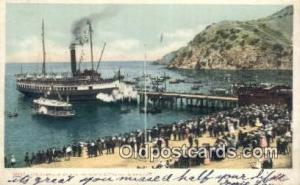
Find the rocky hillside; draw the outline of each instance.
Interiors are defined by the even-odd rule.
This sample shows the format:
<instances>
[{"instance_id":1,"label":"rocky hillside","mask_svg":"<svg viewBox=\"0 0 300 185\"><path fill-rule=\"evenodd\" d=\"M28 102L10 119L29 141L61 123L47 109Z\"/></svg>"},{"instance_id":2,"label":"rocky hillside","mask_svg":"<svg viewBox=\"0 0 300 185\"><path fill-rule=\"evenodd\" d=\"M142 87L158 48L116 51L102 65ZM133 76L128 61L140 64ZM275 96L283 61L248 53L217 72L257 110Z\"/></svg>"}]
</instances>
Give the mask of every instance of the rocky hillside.
<instances>
[{"instance_id":1,"label":"rocky hillside","mask_svg":"<svg viewBox=\"0 0 300 185\"><path fill-rule=\"evenodd\" d=\"M193 40L188 43L188 45L166 55L158 62L166 65L170 68L201 69L292 69L292 31L293 9L291 5L267 17L255 20L247 21L243 22L239 21L223 21L216 24L212 24L208 26L201 32L195 36Z\"/></svg>"}]
</instances>

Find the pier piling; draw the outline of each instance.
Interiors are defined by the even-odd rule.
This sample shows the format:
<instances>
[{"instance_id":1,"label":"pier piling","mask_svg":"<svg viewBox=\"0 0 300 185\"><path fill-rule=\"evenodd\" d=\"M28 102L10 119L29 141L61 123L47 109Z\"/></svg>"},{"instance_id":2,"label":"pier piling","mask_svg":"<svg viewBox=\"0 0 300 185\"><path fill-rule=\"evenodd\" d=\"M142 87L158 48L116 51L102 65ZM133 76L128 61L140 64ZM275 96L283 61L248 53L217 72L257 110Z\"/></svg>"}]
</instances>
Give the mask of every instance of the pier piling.
<instances>
[{"instance_id":1,"label":"pier piling","mask_svg":"<svg viewBox=\"0 0 300 185\"><path fill-rule=\"evenodd\" d=\"M202 108L220 109L231 108L236 107L238 103L238 97L216 96L205 95L195 94L182 93L162 92L147 92L147 101L151 101L152 102L154 106L165 107L166 107L174 109L180 108L180 110L186 109L189 110L198 110ZM144 92L139 92L139 98L138 98L140 103L144 103L144 96L145 96Z\"/></svg>"}]
</instances>

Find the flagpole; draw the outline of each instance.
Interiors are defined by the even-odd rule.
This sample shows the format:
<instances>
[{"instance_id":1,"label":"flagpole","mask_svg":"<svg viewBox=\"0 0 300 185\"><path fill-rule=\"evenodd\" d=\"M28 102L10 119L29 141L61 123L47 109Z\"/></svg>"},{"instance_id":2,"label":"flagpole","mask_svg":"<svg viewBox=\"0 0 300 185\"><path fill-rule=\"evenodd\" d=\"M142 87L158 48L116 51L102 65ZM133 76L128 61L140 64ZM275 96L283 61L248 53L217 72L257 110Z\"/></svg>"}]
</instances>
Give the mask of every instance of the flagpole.
<instances>
[{"instance_id":1,"label":"flagpole","mask_svg":"<svg viewBox=\"0 0 300 185\"><path fill-rule=\"evenodd\" d=\"M147 99L146 84L146 62L147 58L146 51L146 44L144 44L145 53L144 56L144 131L145 135L144 133L145 139L144 137L145 144L147 140Z\"/></svg>"}]
</instances>

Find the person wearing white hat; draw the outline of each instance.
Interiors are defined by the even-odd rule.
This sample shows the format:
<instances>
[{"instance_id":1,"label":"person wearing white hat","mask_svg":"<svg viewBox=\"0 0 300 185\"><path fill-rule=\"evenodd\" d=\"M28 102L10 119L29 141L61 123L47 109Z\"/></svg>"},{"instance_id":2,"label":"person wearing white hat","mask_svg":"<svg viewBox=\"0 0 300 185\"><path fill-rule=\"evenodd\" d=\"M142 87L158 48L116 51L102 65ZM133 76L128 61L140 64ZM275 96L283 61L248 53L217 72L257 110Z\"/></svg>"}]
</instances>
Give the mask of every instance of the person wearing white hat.
<instances>
[{"instance_id":1,"label":"person wearing white hat","mask_svg":"<svg viewBox=\"0 0 300 185\"><path fill-rule=\"evenodd\" d=\"M66 148L67 160L70 160L70 157L72 153L72 149L71 146L69 146Z\"/></svg>"},{"instance_id":2,"label":"person wearing white hat","mask_svg":"<svg viewBox=\"0 0 300 185\"><path fill-rule=\"evenodd\" d=\"M16 159L14 155L12 153L11 157L10 162L11 167L14 168L16 163Z\"/></svg>"}]
</instances>

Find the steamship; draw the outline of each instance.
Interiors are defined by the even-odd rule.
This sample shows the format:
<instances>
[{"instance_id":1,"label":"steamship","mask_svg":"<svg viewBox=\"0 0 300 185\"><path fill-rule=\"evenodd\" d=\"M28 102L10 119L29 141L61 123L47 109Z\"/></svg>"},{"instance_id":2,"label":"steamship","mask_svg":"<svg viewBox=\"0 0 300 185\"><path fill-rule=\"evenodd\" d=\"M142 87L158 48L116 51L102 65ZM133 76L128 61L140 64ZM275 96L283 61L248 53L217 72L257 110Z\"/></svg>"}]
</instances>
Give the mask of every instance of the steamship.
<instances>
[{"instance_id":1,"label":"steamship","mask_svg":"<svg viewBox=\"0 0 300 185\"><path fill-rule=\"evenodd\" d=\"M44 35L44 21L42 21L42 38L43 56L43 60L42 73L38 74L28 74L22 73L16 75L16 87L18 91L22 93L26 96L38 97L42 96L46 96L50 98L57 98L59 94L62 98L67 99L71 101L86 100L92 100L96 99L97 94L102 93L111 93L114 89L118 89L120 81L120 77L117 76L107 79L102 78L100 73L98 71L100 60L98 62L97 69L94 68L93 55L93 45L92 38L93 32L91 23L87 22L89 33L89 38L91 57L91 62L92 66L91 69L86 69L82 71L77 67L76 54L76 43L72 43L69 48L70 52L71 75L66 76L59 74L46 74L46 57ZM101 55L102 55L105 47L104 45Z\"/></svg>"}]
</instances>

